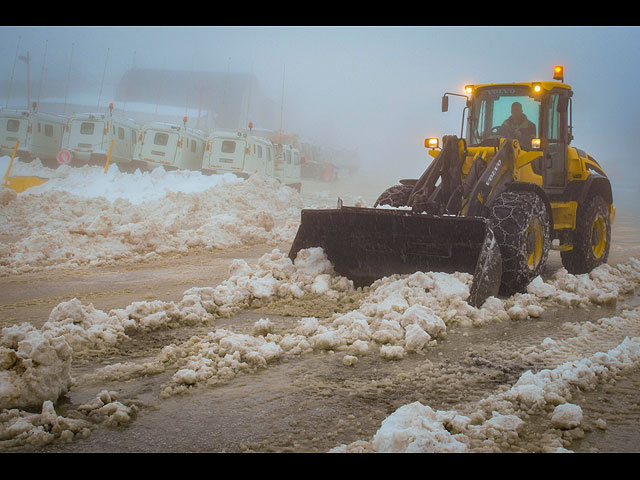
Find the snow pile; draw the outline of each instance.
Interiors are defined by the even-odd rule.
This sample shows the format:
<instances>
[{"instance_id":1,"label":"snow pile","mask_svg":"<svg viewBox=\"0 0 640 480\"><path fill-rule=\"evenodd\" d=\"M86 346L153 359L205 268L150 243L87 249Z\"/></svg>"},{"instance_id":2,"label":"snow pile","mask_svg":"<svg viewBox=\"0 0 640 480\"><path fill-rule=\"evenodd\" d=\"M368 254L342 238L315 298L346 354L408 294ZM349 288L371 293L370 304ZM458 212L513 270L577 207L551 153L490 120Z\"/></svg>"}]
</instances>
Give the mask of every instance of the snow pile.
<instances>
[{"instance_id":1,"label":"snow pile","mask_svg":"<svg viewBox=\"0 0 640 480\"><path fill-rule=\"evenodd\" d=\"M475 451L500 451L500 443L513 444L526 423L527 415L537 410L543 412L548 405L564 404L555 408L551 422L554 428L569 429L580 427L582 415L580 407L568 404L572 390L591 390L615 377L623 370L637 368L640 363L640 338L625 339L619 346L606 353L597 353L583 360L568 362L552 370L544 370L535 375L529 371L506 393L492 397L483 402L484 411L472 413L469 417L452 412L436 412L418 404L403 407L386 420L371 442L356 442L348 447L338 447L334 451L449 452L469 448ZM505 300L491 299L480 309L468 309L461 301L465 296L449 296L447 301L429 303L448 323L477 324L492 318L503 318L504 311L513 321L539 316L544 308L555 306L584 307L590 303L603 304L614 302L622 294L631 292L640 282L640 262L634 258L616 267L604 265L587 274L574 276L562 269L553 276L553 280L545 283L539 278L532 282L526 294L519 294ZM564 341L545 340L538 348L527 353L530 358L570 356L578 349L571 346L600 342L603 337L639 327L640 313L637 309L614 318L568 325L577 336ZM368 308L375 313L381 312L397 317L415 297L416 291L408 289L408 284L401 283L389 290L383 301L369 303ZM470 423L470 417L481 418L483 422L476 426ZM402 286L405 294L399 295L398 286ZM557 447L563 449L560 441L553 440Z\"/></svg>"},{"instance_id":2,"label":"snow pile","mask_svg":"<svg viewBox=\"0 0 640 480\"><path fill-rule=\"evenodd\" d=\"M95 423L99 423L109 426L116 426L125 425L132 422L138 412L138 408L135 404L129 406L119 401L117 392L112 391L102 390L94 400L78 407L78 411L85 415L85 417Z\"/></svg>"},{"instance_id":3,"label":"snow pile","mask_svg":"<svg viewBox=\"0 0 640 480\"><path fill-rule=\"evenodd\" d=\"M41 413L31 413L16 409L0 410L0 448L5 449L16 447L30 446L39 447L55 441L70 442L78 438L87 438L97 424L112 426L125 425L133 421L139 409L134 405L128 406L117 400L117 392L103 390L94 400L81 406L76 410L69 411L66 417L57 414L53 402L49 400L43 402Z\"/></svg>"},{"instance_id":4,"label":"snow pile","mask_svg":"<svg viewBox=\"0 0 640 480\"><path fill-rule=\"evenodd\" d=\"M413 275L391 277L377 282L365 293L358 309L321 320L314 317L301 318L293 332L273 333L273 322L263 318L254 326L254 335L238 334L228 331L218 331L202 338L195 337L185 344L168 347L158 357L145 364L120 364L104 368L97 375L111 380L171 370L179 371L164 389L166 394L182 392L198 384L210 384L229 379L242 372L265 367L272 361L287 355L299 355L313 350L342 352L345 366L355 365L359 357L374 352L389 360L399 360L411 353L420 353L446 339L447 327L452 324L471 325L514 319L513 309L524 312L524 318L538 316L543 308L535 302L537 297L527 293L504 300L490 298L480 310L469 306L465 300L468 296L468 275L419 272ZM325 295L338 297L353 291L349 281L332 273L332 268L321 249L313 248L301 251L294 264L277 249L263 256L253 268L241 259L232 263L229 278L216 287L192 288L184 296L214 317L231 315L241 309L259 306L276 298L298 298L316 293L320 282L324 286L319 290ZM156 302L136 302L139 313L136 319L137 325L148 324L151 318L165 318L163 313L158 317L147 307L166 308L166 303ZM123 311L112 311L111 316L120 316L122 322L133 320L132 305ZM529 357L551 355L550 339L540 351L533 349ZM566 341L554 344L563 352L571 348ZM590 290L591 284L586 274L580 279ZM558 294L568 293L549 283ZM629 285L623 276L616 285ZM235 346L232 350L223 346L230 342ZM162 320L157 328L168 326ZM622 269L638 262L632 261ZM562 275L563 282L570 277ZM176 319L185 317L176 313ZM609 275L607 281L614 281Z\"/></svg>"},{"instance_id":5,"label":"snow pile","mask_svg":"<svg viewBox=\"0 0 640 480\"><path fill-rule=\"evenodd\" d=\"M385 420L371 442L375 452L388 453L460 453L467 450L466 445L455 438L444 426L444 418L443 414L417 402L401 407Z\"/></svg>"},{"instance_id":6,"label":"snow pile","mask_svg":"<svg viewBox=\"0 0 640 480\"><path fill-rule=\"evenodd\" d=\"M578 275L571 275L563 268L554 273L552 281L545 284L538 279L528 287L529 292L541 297L550 299L559 306L579 306L591 303L600 305L607 304L615 305L617 298L626 293L632 292L640 280L640 261L631 257L628 261L615 267L607 264L599 266L588 274Z\"/></svg>"},{"instance_id":7,"label":"snow pile","mask_svg":"<svg viewBox=\"0 0 640 480\"><path fill-rule=\"evenodd\" d=\"M215 331L212 335L183 345L167 347L158 358L144 364L120 364L102 369L98 374L113 379L172 370L179 371L165 391L171 393L199 383L212 383L214 377L228 379L252 366L261 368L283 355L297 355L313 350L343 352L345 365L355 365L358 357L376 351L385 359L398 360L411 353L419 353L446 339L447 329L452 324L467 326L539 315L540 311L571 294L585 302L595 298L587 294L604 281L612 293L636 285L640 263L632 259L617 268L603 266L588 275L577 276L561 273L556 281L546 284L535 282L531 293L517 295L505 300L491 298L479 309L468 305L470 275L424 272L382 279L363 292L359 309L320 320L314 317L303 317L294 331L274 335L272 322L265 318L255 326L254 335ZM159 301L135 302L123 309L115 309L107 313L82 304L76 299L58 304L41 330L50 339L60 339L78 356L106 349L133 335L153 330L203 324L246 308L261 306L277 298L292 299L313 295L324 295L336 298L353 293L352 283L344 277L336 276L322 249L313 248L301 251L294 262L277 249L262 256L254 267L241 260L233 261L229 278L216 287L195 287L186 291L182 300L176 303ZM548 355L554 341L550 340L542 346L546 349L530 355ZM545 286L554 289L553 297L546 297ZM572 347L565 342L554 344L564 350ZM523 313L522 317L512 314L514 310ZM230 342L236 347L230 349L225 346Z\"/></svg>"},{"instance_id":8,"label":"snow pile","mask_svg":"<svg viewBox=\"0 0 640 480\"><path fill-rule=\"evenodd\" d=\"M292 240L297 230L302 200L297 191L283 186L276 179L254 176L245 181L225 176L208 176L192 171L166 171L160 167L149 173L123 174L114 169L106 175L97 167L72 168L64 166L50 171L55 177L40 186L31 188L18 195L2 194L3 209L0 213L0 229L5 235L0 246L0 274L18 273L61 266L103 265L116 262L131 263L169 254L184 253L193 248L220 249L260 244L274 245Z\"/></svg>"},{"instance_id":9,"label":"snow pile","mask_svg":"<svg viewBox=\"0 0 640 480\"><path fill-rule=\"evenodd\" d=\"M71 371L72 350L63 337L56 337L47 332L41 332L29 324L23 324L1 329L0 338L0 409L15 408L24 408L40 404L46 400L56 400L60 395L65 394L73 383Z\"/></svg>"},{"instance_id":10,"label":"snow pile","mask_svg":"<svg viewBox=\"0 0 640 480\"><path fill-rule=\"evenodd\" d=\"M237 259L231 263L229 278L215 287L195 287L185 291L185 296L193 296L208 312L220 316L228 316L240 309L254 307L278 298L300 298L309 294L325 295L336 298L347 292L353 291L353 283L344 277L335 275L333 267L321 248L310 248L299 251L294 263L279 248L263 255L254 267L249 266L245 260Z\"/></svg>"},{"instance_id":11,"label":"snow pile","mask_svg":"<svg viewBox=\"0 0 640 480\"><path fill-rule=\"evenodd\" d=\"M585 358L567 361L552 369L543 369L536 373L527 370L510 389L483 399L478 404L476 410L470 412L436 411L417 402L401 407L383 421L380 428L370 441L359 441L333 448L332 452L456 452L462 451L489 452L507 451L510 447L517 451L518 440L525 429L530 415L546 416L549 426L542 443L547 452L565 451L566 441L562 431L581 430L584 420L582 409L577 405L570 403L575 391L591 391L640 366L640 337L627 337L614 348L606 352L597 352ZM607 334L612 324L622 323L640 332L640 307L611 319L600 319L597 323L585 322L579 335L569 340L578 343L588 343L594 339ZM545 350L556 347L555 341L551 347L546 340L539 348Z\"/></svg>"},{"instance_id":12,"label":"snow pile","mask_svg":"<svg viewBox=\"0 0 640 480\"><path fill-rule=\"evenodd\" d=\"M144 363L113 364L95 371L93 380L108 379L122 380L142 375L172 372L162 391L163 396L181 393L199 385L214 385L262 368L285 357L315 351L341 351L345 369L357 363L359 357L374 352L389 360L399 360L411 353L420 353L445 339L449 326L480 326L486 323L539 317L547 307L576 307L615 302L624 292L630 292L640 281L640 262L632 259L616 267L605 265L585 275L570 275L562 268L547 283L538 277L529 287L528 292L505 299L489 298L480 309L467 304L472 275L420 272L383 278L361 292L359 308L327 318L303 317L291 331L279 330L267 317L257 321L251 334L216 328L204 336L195 336L180 345L168 345L155 357ZM69 374L72 357L99 353L138 333L181 326L204 324L246 308L262 306L277 299L297 299L316 296L337 299L355 293L351 281L336 274L323 251L317 247L300 251L294 263L277 248L261 257L255 266L238 259L231 264L228 279L215 287L195 287L185 291L181 302L135 302L123 309L114 309L107 313L85 305L76 299L58 304L40 331L26 324L3 329L0 356L1 395L0 408L21 408L53 402L67 392L73 381ZM382 451L427 451L495 450L497 444L513 445L526 422L526 414L569 402L571 388L586 388L610 377L618 366L637 365L637 338L620 345L620 354L615 350L550 370L524 374L511 390L481 402L481 410L467 415L450 412L438 412L413 404L384 425L373 443L364 442L344 448L378 449ZM613 319L567 326L575 332L574 339L559 341L547 339L539 347L522 354L533 362L538 358L564 358L576 351L571 341L586 345L591 338L618 331L627 322L637 322L637 310ZM94 410L93 420L112 423L125 422L135 415L112 401L83 410L85 415ZM555 428L572 428L578 417L574 408L556 412ZM1 413L20 423L9 431L31 432L40 437L40 430L21 430L26 413ZM250 185L255 179L233 185ZM46 432L55 427L49 422Z\"/></svg>"},{"instance_id":13,"label":"snow pile","mask_svg":"<svg viewBox=\"0 0 640 480\"><path fill-rule=\"evenodd\" d=\"M182 170L167 172L162 167L143 173L139 170L132 174L120 172L117 164L111 164L107 172L103 172L105 167L85 165L80 167L72 167L68 165L60 165L56 170L43 166L41 161L37 159L27 163L14 160L9 176L36 176L50 180L38 186L32 187L19 194L20 197L62 191L85 198L97 198L102 197L112 202L124 198L136 206L144 202L161 200L169 193L200 193L210 188L229 183L239 183L241 179L232 174L207 176L198 171ZM0 172L5 173L10 160L9 156L0 157Z\"/></svg>"}]
</instances>

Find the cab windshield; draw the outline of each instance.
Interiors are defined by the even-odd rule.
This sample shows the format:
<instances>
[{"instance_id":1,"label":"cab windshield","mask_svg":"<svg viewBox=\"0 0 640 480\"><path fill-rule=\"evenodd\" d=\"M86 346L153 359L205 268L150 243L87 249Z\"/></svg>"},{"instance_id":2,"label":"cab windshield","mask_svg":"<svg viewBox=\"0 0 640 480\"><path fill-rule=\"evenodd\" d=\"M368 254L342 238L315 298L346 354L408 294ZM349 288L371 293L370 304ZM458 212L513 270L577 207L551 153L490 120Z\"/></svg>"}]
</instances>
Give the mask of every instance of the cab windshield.
<instances>
[{"instance_id":1,"label":"cab windshield","mask_svg":"<svg viewBox=\"0 0 640 480\"><path fill-rule=\"evenodd\" d=\"M508 86L498 86L480 89L474 95L469 116L468 142L469 146L483 146L494 145L499 138L505 137L517 139L523 149L527 150L531 148L531 139L539 137L539 120L540 100L529 95L530 89L526 87Z\"/></svg>"}]
</instances>

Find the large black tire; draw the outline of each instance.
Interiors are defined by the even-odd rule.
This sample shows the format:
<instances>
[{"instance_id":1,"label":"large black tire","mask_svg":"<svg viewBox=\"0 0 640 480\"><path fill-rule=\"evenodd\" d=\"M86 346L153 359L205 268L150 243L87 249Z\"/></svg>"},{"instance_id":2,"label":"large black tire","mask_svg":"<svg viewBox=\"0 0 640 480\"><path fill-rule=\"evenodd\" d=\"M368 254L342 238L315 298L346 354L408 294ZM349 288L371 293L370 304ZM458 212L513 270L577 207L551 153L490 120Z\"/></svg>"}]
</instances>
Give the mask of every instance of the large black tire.
<instances>
[{"instance_id":1,"label":"large black tire","mask_svg":"<svg viewBox=\"0 0 640 480\"><path fill-rule=\"evenodd\" d=\"M611 234L611 225L608 204L601 196L594 196L588 200L578 214L573 241L573 250L560 252L563 265L569 273L576 274L588 273L598 266L607 262L610 248Z\"/></svg>"},{"instance_id":2,"label":"large black tire","mask_svg":"<svg viewBox=\"0 0 640 480\"><path fill-rule=\"evenodd\" d=\"M414 187L413 185L395 185L385 190L378 198L374 204L374 208L380 205L388 205L392 207L398 207L407 206L409 197Z\"/></svg>"},{"instance_id":3,"label":"large black tire","mask_svg":"<svg viewBox=\"0 0 640 480\"><path fill-rule=\"evenodd\" d=\"M528 284L536 277L541 274L546 263L551 245L551 221L549 213L541 197L534 192L524 191L506 192L499 195L490 207L488 217L502 256L502 265L503 271L499 294L509 296L519 292L525 292Z\"/></svg>"}]
</instances>

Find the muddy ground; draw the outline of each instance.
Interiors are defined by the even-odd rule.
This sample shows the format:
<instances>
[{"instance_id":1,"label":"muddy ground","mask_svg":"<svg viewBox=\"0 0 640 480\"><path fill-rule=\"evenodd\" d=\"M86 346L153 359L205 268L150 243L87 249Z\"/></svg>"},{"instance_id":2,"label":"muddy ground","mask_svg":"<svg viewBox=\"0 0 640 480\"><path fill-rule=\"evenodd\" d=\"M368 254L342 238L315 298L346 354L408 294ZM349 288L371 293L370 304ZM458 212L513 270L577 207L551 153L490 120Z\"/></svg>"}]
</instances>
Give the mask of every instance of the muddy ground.
<instances>
[{"instance_id":1,"label":"muddy ground","mask_svg":"<svg viewBox=\"0 0 640 480\"><path fill-rule=\"evenodd\" d=\"M80 380L56 407L59 414L91 399L102 389L117 390L120 397L136 403L141 408L134 422L125 427L99 427L87 438L40 448L37 452L325 452L336 446L372 438L383 420L401 406L417 401L436 409L462 411L502 388L511 386L524 371L556 367L552 364L520 364L503 352L521 350L550 338L559 339L570 334L561 325L567 321L586 321L615 315L622 305L590 308L577 319L574 309L546 311L541 318L522 322L505 322L477 328L448 329L446 340L424 354L409 354L403 360L388 361L375 352L361 358L355 366L344 367L341 354L317 352L274 363L260 372L238 376L227 384L210 387L199 387L186 394L161 399L158 390L169 374L153 375L113 383L82 381L95 369L121 361L143 361L170 343L177 343L219 327L248 333L257 319L268 317L281 332L292 327L301 316L314 315L307 311L283 317L281 308L244 311L230 318L214 320L214 324L139 334L121 345L113 355L74 362L73 377ZM25 321L41 327L56 304L74 298L105 311L146 300L180 301L185 290L195 286L215 286L228 277L228 267L234 258L243 258L251 265L274 247L264 246L213 252L198 251L134 265L65 269L0 277L0 328ZM583 408L586 429L584 435L566 440L566 448L575 452L640 452L640 371L581 395L573 400ZM631 214L618 213L609 263L615 265L632 256L640 258L640 234ZM550 428L545 418L533 419L512 451L543 451L543 433ZM562 265L558 253L553 251L544 276L549 276ZM599 346L603 351L615 347L622 339L605 338ZM632 306L640 302L633 294L622 302ZM330 311L319 311L316 316L330 316ZM281 251L287 251L290 245L280 245ZM325 185L313 186L319 192Z\"/></svg>"}]
</instances>

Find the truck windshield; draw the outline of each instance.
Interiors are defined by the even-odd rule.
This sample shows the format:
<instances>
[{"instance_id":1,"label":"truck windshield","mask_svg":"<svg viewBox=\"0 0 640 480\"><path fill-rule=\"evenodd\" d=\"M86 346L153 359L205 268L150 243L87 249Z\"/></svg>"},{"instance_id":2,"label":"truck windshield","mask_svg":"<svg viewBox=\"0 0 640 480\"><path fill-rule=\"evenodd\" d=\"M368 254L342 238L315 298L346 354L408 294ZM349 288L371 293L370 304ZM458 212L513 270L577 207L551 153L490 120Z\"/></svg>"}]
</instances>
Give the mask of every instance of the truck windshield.
<instances>
[{"instance_id":1,"label":"truck windshield","mask_svg":"<svg viewBox=\"0 0 640 480\"><path fill-rule=\"evenodd\" d=\"M529 88L519 88L515 86L503 86L479 89L473 99L469 120L468 143L472 146L493 145L497 139L505 137L518 139L522 149L530 149L532 139L538 136L540 101L528 95Z\"/></svg>"}]
</instances>

